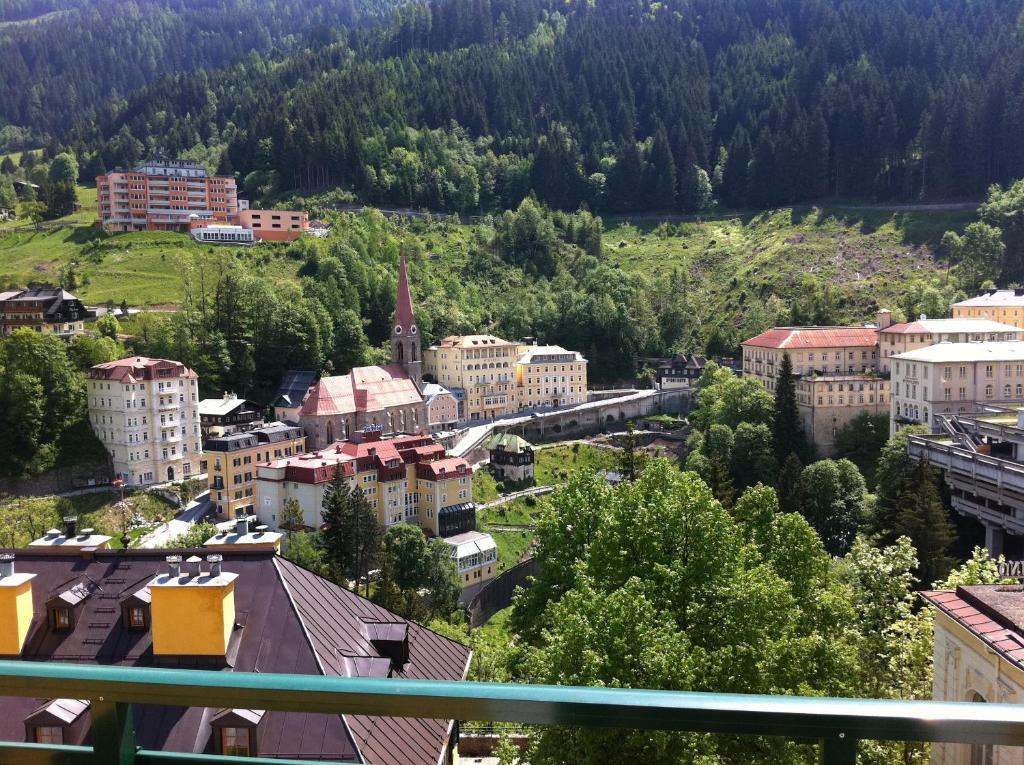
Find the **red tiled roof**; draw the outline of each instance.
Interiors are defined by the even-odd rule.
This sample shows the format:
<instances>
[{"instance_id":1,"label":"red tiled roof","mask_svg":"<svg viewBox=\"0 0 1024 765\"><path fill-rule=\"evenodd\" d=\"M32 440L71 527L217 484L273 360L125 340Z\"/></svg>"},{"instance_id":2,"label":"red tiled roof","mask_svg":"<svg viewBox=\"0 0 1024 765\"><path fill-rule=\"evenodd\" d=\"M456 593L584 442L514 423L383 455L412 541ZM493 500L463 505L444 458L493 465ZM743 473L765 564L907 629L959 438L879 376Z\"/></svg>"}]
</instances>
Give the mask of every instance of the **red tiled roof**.
<instances>
[{"instance_id":1,"label":"red tiled roof","mask_svg":"<svg viewBox=\"0 0 1024 765\"><path fill-rule=\"evenodd\" d=\"M409 378L405 368L398 364L354 368L348 375L320 378L303 405L300 414L307 416L316 416L379 411L392 407L419 404L422 398L413 381Z\"/></svg>"},{"instance_id":2,"label":"red tiled roof","mask_svg":"<svg viewBox=\"0 0 1024 765\"><path fill-rule=\"evenodd\" d=\"M769 330L743 342L743 346L785 349L806 349L848 347L874 347L877 343L877 329L873 327L782 327Z\"/></svg>"},{"instance_id":3,"label":"red tiled roof","mask_svg":"<svg viewBox=\"0 0 1024 765\"><path fill-rule=\"evenodd\" d=\"M1012 626L1015 622L1012 614L1001 614L983 603L978 596L991 586L973 586L968 588L959 587L954 591L924 591L919 594L924 600L937 608L1010 661L1024 667L1024 629L1020 626ZM1024 606L1024 593L1013 593L1020 597Z\"/></svg>"},{"instance_id":4,"label":"red tiled roof","mask_svg":"<svg viewBox=\"0 0 1024 765\"><path fill-rule=\"evenodd\" d=\"M193 370L176 361L143 357L130 357L93 366L89 372L89 379L97 379L114 380L126 383L131 383L143 380L151 380L156 378L156 372L162 369L169 369L173 378L197 379L197 375Z\"/></svg>"},{"instance_id":5,"label":"red tiled roof","mask_svg":"<svg viewBox=\"0 0 1024 765\"><path fill-rule=\"evenodd\" d=\"M467 461L460 457L447 457L447 458L418 463L416 467L417 477L433 480L471 475L472 471Z\"/></svg>"}]
</instances>

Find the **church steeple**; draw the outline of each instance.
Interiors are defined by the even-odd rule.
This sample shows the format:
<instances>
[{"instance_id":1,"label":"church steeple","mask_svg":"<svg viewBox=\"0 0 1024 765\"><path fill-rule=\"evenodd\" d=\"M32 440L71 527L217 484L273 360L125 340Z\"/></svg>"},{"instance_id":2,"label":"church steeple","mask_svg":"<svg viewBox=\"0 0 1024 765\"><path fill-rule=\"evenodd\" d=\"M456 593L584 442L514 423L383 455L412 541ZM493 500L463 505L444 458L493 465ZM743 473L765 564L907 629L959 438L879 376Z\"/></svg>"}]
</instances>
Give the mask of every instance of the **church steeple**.
<instances>
[{"instance_id":1,"label":"church steeple","mask_svg":"<svg viewBox=\"0 0 1024 765\"><path fill-rule=\"evenodd\" d=\"M391 338L392 362L403 366L419 389L422 382L422 367L421 344L418 327L416 323L408 279L407 264L403 245L400 255L399 274L395 313Z\"/></svg>"}]
</instances>

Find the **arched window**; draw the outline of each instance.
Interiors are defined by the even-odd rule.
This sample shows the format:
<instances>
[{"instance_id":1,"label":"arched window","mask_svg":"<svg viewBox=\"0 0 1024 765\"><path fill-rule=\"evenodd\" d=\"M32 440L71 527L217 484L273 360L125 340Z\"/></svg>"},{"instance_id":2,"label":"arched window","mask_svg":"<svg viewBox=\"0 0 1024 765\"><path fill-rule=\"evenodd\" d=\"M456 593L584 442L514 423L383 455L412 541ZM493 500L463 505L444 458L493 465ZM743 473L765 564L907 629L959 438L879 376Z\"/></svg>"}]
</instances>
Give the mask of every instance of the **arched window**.
<instances>
[{"instance_id":1,"label":"arched window","mask_svg":"<svg viewBox=\"0 0 1024 765\"><path fill-rule=\"evenodd\" d=\"M972 744L970 752L970 765L994 765L995 760L994 755L994 746L990 744ZM977 692L972 692L970 701L978 703L986 703L986 699Z\"/></svg>"}]
</instances>

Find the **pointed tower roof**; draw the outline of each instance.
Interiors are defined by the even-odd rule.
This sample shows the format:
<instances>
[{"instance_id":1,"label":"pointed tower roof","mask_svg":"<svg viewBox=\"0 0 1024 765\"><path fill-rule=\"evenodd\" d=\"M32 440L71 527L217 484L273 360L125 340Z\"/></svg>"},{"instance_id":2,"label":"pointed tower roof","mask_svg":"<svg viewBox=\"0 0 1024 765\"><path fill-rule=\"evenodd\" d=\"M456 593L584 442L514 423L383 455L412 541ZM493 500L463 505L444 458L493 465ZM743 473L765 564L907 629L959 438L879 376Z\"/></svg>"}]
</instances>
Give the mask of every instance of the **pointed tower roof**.
<instances>
[{"instance_id":1,"label":"pointed tower roof","mask_svg":"<svg viewBox=\"0 0 1024 765\"><path fill-rule=\"evenodd\" d=\"M410 290L408 280L406 259L403 246L400 256L399 277L394 320L396 326L400 326L404 332L408 333L411 327L415 322L415 318Z\"/></svg>"}]
</instances>

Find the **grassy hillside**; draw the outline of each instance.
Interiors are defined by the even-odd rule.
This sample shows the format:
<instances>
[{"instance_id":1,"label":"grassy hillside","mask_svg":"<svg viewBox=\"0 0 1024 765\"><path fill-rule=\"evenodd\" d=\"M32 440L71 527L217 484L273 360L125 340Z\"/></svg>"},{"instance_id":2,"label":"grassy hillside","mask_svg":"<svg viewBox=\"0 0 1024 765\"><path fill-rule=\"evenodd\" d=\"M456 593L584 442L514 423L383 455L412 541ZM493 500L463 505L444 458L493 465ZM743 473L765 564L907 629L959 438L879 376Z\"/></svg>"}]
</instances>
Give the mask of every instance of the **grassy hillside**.
<instances>
[{"instance_id":1,"label":"grassy hillside","mask_svg":"<svg viewBox=\"0 0 1024 765\"><path fill-rule=\"evenodd\" d=\"M961 229L974 215L966 212L897 212L802 209L788 208L751 217L673 224L608 222L604 238L606 259L626 272L655 278L680 269L689 275L691 287L706 294L708 301L728 312L741 312L748 300L764 300L774 294L784 299L800 295L808 275L837 289L843 313L852 321L868 318L876 303L894 305L913 280L930 283L940 279L947 265L936 258L934 250L945 229ZM183 271L198 258L219 258L229 250L197 244L186 235L155 232L107 235L86 225L95 219L95 189L80 188L81 210L63 221L77 227L41 232L0 232L0 283L13 284L58 279L62 268L74 259L78 264L81 297L92 303L126 299L133 305L177 304L182 300ZM418 237L425 250L441 255L429 268L462 269L475 228L471 226L439 226L427 226ZM243 251L273 279L297 278L300 263L279 256L280 246L265 245ZM345 237L344 215L334 235Z\"/></svg>"},{"instance_id":2,"label":"grassy hillside","mask_svg":"<svg viewBox=\"0 0 1024 765\"><path fill-rule=\"evenodd\" d=\"M842 314L849 322L869 319L876 305L894 307L912 282L932 283L941 280L948 264L936 257L937 244L946 230L960 230L976 216L970 212L928 211L897 212L807 208L787 208L754 216L674 225L620 222L608 225L604 236L607 255L625 271L659 277L679 268L689 275L692 286L707 293L709 300L727 313L741 312L747 300L765 300L773 294L785 299L800 296L809 276L836 289Z\"/></svg>"}]
</instances>

